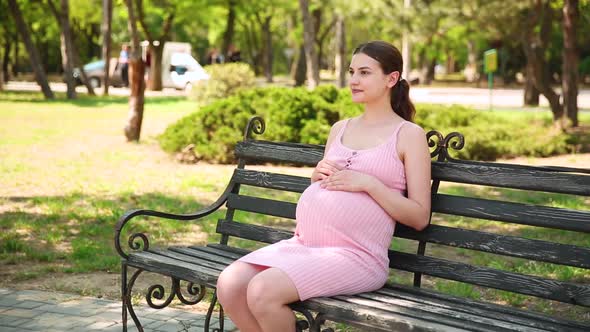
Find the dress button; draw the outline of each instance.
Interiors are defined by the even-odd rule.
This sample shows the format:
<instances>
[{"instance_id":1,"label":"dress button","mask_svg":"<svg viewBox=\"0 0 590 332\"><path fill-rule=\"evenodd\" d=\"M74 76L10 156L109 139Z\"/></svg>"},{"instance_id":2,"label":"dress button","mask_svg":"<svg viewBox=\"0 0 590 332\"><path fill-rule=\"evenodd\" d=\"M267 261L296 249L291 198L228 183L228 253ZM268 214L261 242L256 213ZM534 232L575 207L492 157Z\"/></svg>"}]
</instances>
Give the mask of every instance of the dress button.
<instances>
[{"instance_id":1,"label":"dress button","mask_svg":"<svg viewBox=\"0 0 590 332\"><path fill-rule=\"evenodd\" d=\"M358 153L355 151L353 151L352 154L355 155Z\"/></svg>"}]
</instances>

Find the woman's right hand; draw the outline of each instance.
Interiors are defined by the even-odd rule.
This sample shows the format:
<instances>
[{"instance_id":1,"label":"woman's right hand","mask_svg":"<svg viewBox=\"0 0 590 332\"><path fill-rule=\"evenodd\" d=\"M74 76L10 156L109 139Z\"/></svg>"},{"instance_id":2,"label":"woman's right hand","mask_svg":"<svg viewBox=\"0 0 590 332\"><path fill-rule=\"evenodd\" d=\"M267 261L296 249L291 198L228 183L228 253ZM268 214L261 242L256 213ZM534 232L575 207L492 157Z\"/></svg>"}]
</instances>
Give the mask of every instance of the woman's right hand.
<instances>
[{"instance_id":1,"label":"woman's right hand","mask_svg":"<svg viewBox=\"0 0 590 332\"><path fill-rule=\"evenodd\" d=\"M336 162L326 159L322 159L316 166L312 174L311 179L312 183L323 180L329 176L342 169Z\"/></svg>"}]
</instances>

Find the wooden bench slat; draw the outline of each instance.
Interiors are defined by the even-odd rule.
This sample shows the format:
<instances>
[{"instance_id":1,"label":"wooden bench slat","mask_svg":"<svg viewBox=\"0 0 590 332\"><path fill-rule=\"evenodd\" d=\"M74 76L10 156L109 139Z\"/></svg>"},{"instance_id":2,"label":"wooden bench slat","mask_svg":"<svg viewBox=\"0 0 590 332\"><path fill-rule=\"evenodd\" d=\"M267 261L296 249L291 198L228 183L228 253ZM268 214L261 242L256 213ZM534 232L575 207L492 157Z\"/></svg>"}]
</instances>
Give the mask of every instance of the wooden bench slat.
<instances>
[{"instance_id":1,"label":"wooden bench slat","mask_svg":"<svg viewBox=\"0 0 590 332\"><path fill-rule=\"evenodd\" d=\"M443 181L500 187L518 189L590 196L590 175L584 174L576 174L560 172L550 172L541 170L537 170L532 166L522 166L517 168L513 168L508 165L492 165L481 163L472 162L466 163L444 162L432 162L432 178Z\"/></svg>"},{"instance_id":2,"label":"wooden bench slat","mask_svg":"<svg viewBox=\"0 0 590 332\"><path fill-rule=\"evenodd\" d=\"M440 323L433 317L412 317L397 312L368 308L332 298L323 298L314 298L304 302L304 307L310 310L323 312L331 320L338 322L346 322L358 326L369 327L373 332L375 330L388 332L393 331L429 331L427 332L451 331L455 332L462 331L470 331L464 324L465 328L448 326Z\"/></svg>"},{"instance_id":3,"label":"wooden bench slat","mask_svg":"<svg viewBox=\"0 0 590 332\"><path fill-rule=\"evenodd\" d=\"M244 169L235 169L233 177L233 181L239 184L243 184L248 185L286 191L302 193L310 184L310 178L291 175L279 174L254 170Z\"/></svg>"},{"instance_id":4,"label":"wooden bench slat","mask_svg":"<svg viewBox=\"0 0 590 332\"><path fill-rule=\"evenodd\" d=\"M510 317L500 317L494 318L484 317L470 313L466 313L455 310L451 308L446 308L419 303L404 299L400 299L376 293L362 293L354 296L335 296L334 298L355 304L372 307L387 311L392 311L414 317L418 318L422 318L426 315L430 315L434 316L436 321L450 326L461 327L465 326L466 321L470 321L469 328L475 331L488 331L493 328L496 331L520 331L524 332L543 331L528 325L523 326L519 323L514 321L510 321Z\"/></svg>"},{"instance_id":5,"label":"wooden bench slat","mask_svg":"<svg viewBox=\"0 0 590 332\"><path fill-rule=\"evenodd\" d=\"M431 225L424 230L419 232L403 225L398 224L394 236L407 239L481 251L497 254L529 259L551 263L571 266L583 268L590 268L590 249L588 248L571 245L562 244L507 235L502 235L458 228L449 227L437 225Z\"/></svg>"},{"instance_id":6,"label":"wooden bench slat","mask_svg":"<svg viewBox=\"0 0 590 332\"><path fill-rule=\"evenodd\" d=\"M390 267L396 268L412 272L416 272L437 277L469 283L476 285L504 290L562 302L590 307L590 286L576 284L555 280L497 270L489 268L479 267L457 262L432 257L389 251Z\"/></svg>"},{"instance_id":7,"label":"wooden bench slat","mask_svg":"<svg viewBox=\"0 0 590 332\"><path fill-rule=\"evenodd\" d=\"M244 248L233 247L221 244L215 243L211 243L207 245L207 246L215 249L233 253L233 254L238 255L238 258L243 256L251 252L250 250L242 249Z\"/></svg>"},{"instance_id":8,"label":"wooden bench slat","mask_svg":"<svg viewBox=\"0 0 590 332\"><path fill-rule=\"evenodd\" d=\"M505 202L494 200L455 196L442 194L438 194L433 197L432 206L432 211L452 215L457 215L476 218L508 222L527 225L559 229L590 233L590 211L578 211L568 209L509 202Z\"/></svg>"},{"instance_id":9,"label":"wooden bench slat","mask_svg":"<svg viewBox=\"0 0 590 332\"><path fill-rule=\"evenodd\" d=\"M168 250L193 257L195 258L217 263L225 264L226 265L231 263L235 260L220 255L214 254L191 248L187 247L169 247Z\"/></svg>"},{"instance_id":10,"label":"wooden bench slat","mask_svg":"<svg viewBox=\"0 0 590 332\"><path fill-rule=\"evenodd\" d=\"M238 259L243 255L238 255L230 251L226 251L208 246L202 247L204 246L189 246L189 248L196 250L202 251L208 253L219 255L226 258L227 259L234 260Z\"/></svg>"},{"instance_id":11,"label":"wooden bench slat","mask_svg":"<svg viewBox=\"0 0 590 332\"><path fill-rule=\"evenodd\" d=\"M142 269L148 271L174 277L199 284L203 284L211 287L215 287L217 278L219 272L210 268L194 264L179 261L171 258L146 251L131 253L126 263L130 266Z\"/></svg>"},{"instance_id":12,"label":"wooden bench slat","mask_svg":"<svg viewBox=\"0 0 590 332\"><path fill-rule=\"evenodd\" d=\"M250 225L232 221L224 221L217 224L217 232L223 234L266 243L273 243L290 238L294 235L292 232L282 230L274 229L270 227L255 225Z\"/></svg>"},{"instance_id":13,"label":"wooden bench slat","mask_svg":"<svg viewBox=\"0 0 590 332\"><path fill-rule=\"evenodd\" d=\"M149 251L156 254L174 259L180 261L188 263L206 267L216 271L221 272L228 264L220 263L222 262L215 263L208 260L188 255L182 253L177 251L161 249L150 249Z\"/></svg>"},{"instance_id":14,"label":"wooden bench slat","mask_svg":"<svg viewBox=\"0 0 590 332\"><path fill-rule=\"evenodd\" d=\"M230 194L228 197L227 207L239 210L258 213L280 217L294 219L296 211L296 204L288 202L274 200L256 197L246 196L242 195Z\"/></svg>"},{"instance_id":15,"label":"wooden bench slat","mask_svg":"<svg viewBox=\"0 0 590 332\"><path fill-rule=\"evenodd\" d=\"M485 317L495 318L499 315L505 315L510 317L510 319L523 324L528 324L534 327L541 328L545 328L553 331L560 332L565 329L569 330L584 331L590 330L590 325L581 323L576 321L560 319L535 312L492 303L478 301L467 298L459 297L446 294L427 289L398 284L387 284L382 288L374 292L397 298L406 299L418 303L423 303L447 308L468 313L473 313Z\"/></svg>"},{"instance_id":16,"label":"wooden bench slat","mask_svg":"<svg viewBox=\"0 0 590 332\"><path fill-rule=\"evenodd\" d=\"M324 146L322 146L293 143L287 143L283 142L279 143L259 140L248 140L238 142L235 148L236 157L248 160L252 160L270 162L277 162L290 163L309 166L315 166L323 157Z\"/></svg>"}]
</instances>

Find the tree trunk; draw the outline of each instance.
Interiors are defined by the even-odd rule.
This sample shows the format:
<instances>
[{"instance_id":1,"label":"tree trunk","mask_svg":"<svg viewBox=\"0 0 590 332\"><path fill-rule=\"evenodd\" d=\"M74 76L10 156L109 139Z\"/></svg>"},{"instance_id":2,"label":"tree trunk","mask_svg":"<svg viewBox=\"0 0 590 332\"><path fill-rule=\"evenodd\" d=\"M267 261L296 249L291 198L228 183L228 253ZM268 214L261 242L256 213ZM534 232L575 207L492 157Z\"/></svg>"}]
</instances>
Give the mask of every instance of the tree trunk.
<instances>
[{"instance_id":1,"label":"tree trunk","mask_svg":"<svg viewBox=\"0 0 590 332\"><path fill-rule=\"evenodd\" d=\"M294 77L295 81L295 86L302 86L305 82L307 68L307 64L305 50L303 46L302 45L299 49L299 54L297 58L296 64L296 68Z\"/></svg>"},{"instance_id":2,"label":"tree trunk","mask_svg":"<svg viewBox=\"0 0 590 332\"><path fill-rule=\"evenodd\" d=\"M13 77L17 77L18 71L19 61L18 63L19 51L19 46L18 31L14 36L14 56L13 60L14 60L12 68L12 71Z\"/></svg>"},{"instance_id":3,"label":"tree trunk","mask_svg":"<svg viewBox=\"0 0 590 332\"><path fill-rule=\"evenodd\" d=\"M524 96L524 105L531 106L539 106L539 99L540 95L539 90L535 87L534 82L534 68L532 64L527 62L526 67L525 85Z\"/></svg>"},{"instance_id":4,"label":"tree trunk","mask_svg":"<svg viewBox=\"0 0 590 332\"><path fill-rule=\"evenodd\" d=\"M531 64L532 70L533 83L540 93L544 95L549 102L555 124L560 127L562 126L561 122L563 114L563 109L559 99L561 97L550 87L551 77L548 64L544 56L544 50L546 49L551 32L551 9L549 3L544 4L539 0L537 0L536 4L528 13L525 22L526 26L523 31L523 41L522 43L527 62ZM534 32L539 20L541 18L541 27L539 32Z\"/></svg>"},{"instance_id":5,"label":"tree trunk","mask_svg":"<svg viewBox=\"0 0 590 332\"><path fill-rule=\"evenodd\" d=\"M344 18L340 13L337 18L336 29L336 36L337 50L335 58L335 69L337 77L337 83L338 87L343 88L346 86L346 75L348 71L346 64L346 44L345 25Z\"/></svg>"},{"instance_id":6,"label":"tree trunk","mask_svg":"<svg viewBox=\"0 0 590 332\"><path fill-rule=\"evenodd\" d=\"M300 7L302 14L304 30L304 46L307 71L308 88L313 89L318 86L320 82L319 69L314 43L315 29L309 11L309 0L299 0Z\"/></svg>"},{"instance_id":7,"label":"tree trunk","mask_svg":"<svg viewBox=\"0 0 590 332\"><path fill-rule=\"evenodd\" d=\"M22 14L16 0L7 0L16 25L19 32L23 40L28 52L31 65L35 74L36 81L39 84L46 99L54 99L54 95L49 86L46 74L41 62L38 51L32 41L30 33L26 24L22 16Z\"/></svg>"},{"instance_id":8,"label":"tree trunk","mask_svg":"<svg viewBox=\"0 0 590 332\"><path fill-rule=\"evenodd\" d=\"M477 81L478 77L477 62L477 56L475 44L475 41L471 39L467 41L468 57L468 62L464 72L466 81L469 82L473 82Z\"/></svg>"},{"instance_id":9,"label":"tree trunk","mask_svg":"<svg viewBox=\"0 0 590 332\"><path fill-rule=\"evenodd\" d=\"M273 60L272 37L272 33L270 27L271 17L269 14L264 20L262 25L262 29L264 44L264 73L266 78L266 82L271 83L273 82Z\"/></svg>"},{"instance_id":10,"label":"tree trunk","mask_svg":"<svg viewBox=\"0 0 590 332\"><path fill-rule=\"evenodd\" d=\"M69 5L68 0L60 0L60 10L56 13L57 15L61 32L60 35L62 62L62 67L64 72L67 89L67 99L76 99L77 97L75 90L76 86L73 74L73 64L74 58L72 53L73 49L72 37L69 19Z\"/></svg>"},{"instance_id":11,"label":"tree trunk","mask_svg":"<svg viewBox=\"0 0 590 332\"><path fill-rule=\"evenodd\" d=\"M7 83L10 79L10 71L9 66L11 47L11 36L6 35L8 36L5 39L4 50L2 63L3 81Z\"/></svg>"},{"instance_id":12,"label":"tree trunk","mask_svg":"<svg viewBox=\"0 0 590 332\"><path fill-rule=\"evenodd\" d=\"M578 90L578 69L579 57L577 41L577 26L579 18L579 0L565 0L563 10L563 30L564 42L563 53L562 86L564 114L567 117L566 126L570 125L574 127L578 127L578 106L577 102Z\"/></svg>"},{"instance_id":13,"label":"tree trunk","mask_svg":"<svg viewBox=\"0 0 590 332\"><path fill-rule=\"evenodd\" d=\"M144 93L145 87L143 62L141 56L141 50L139 42L139 35L137 29L137 23L132 0L126 0L126 4L128 12L128 27L132 42L132 47L129 59L130 79L129 113L127 124L124 129L125 135L128 141L139 141L140 137L143 116L144 104Z\"/></svg>"},{"instance_id":14,"label":"tree trunk","mask_svg":"<svg viewBox=\"0 0 590 332\"><path fill-rule=\"evenodd\" d=\"M162 67L163 53L164 43L160 43L159 45L155 46L150 42L149 49L151 59L150 70L150 90L156 91L160 91L163 89L162 74Z\"/></svg>"},{"instance_id":15,"label":"tree trunk","mask_svg":"<svg viewBox=\"0 0 590 332\"><path fill-rule=\"evenodd\" d=\"M224 31L222 48L221 49L221 54L227 59L229 56L228 52L230 44L232 43L234 32L236 14L235 11L236 0L228 0L228 10L229 10L227 19L226 30Z\"/></svg>"},{"instance_id":16,"label":"tree trunk","mask_svg":"<svg viewBox=\"0 0 590 332\"><path fill-rule=\"evenodd\" d=\"M105 62L105 70L103 94L104 96L108 96L110 83L109 79L110 69L111 38L112 14L113 9L113 5L112 0L103 0L103 9L102 32L103 39L102 50L102 58Z\"/></svg>"}]
</instances>

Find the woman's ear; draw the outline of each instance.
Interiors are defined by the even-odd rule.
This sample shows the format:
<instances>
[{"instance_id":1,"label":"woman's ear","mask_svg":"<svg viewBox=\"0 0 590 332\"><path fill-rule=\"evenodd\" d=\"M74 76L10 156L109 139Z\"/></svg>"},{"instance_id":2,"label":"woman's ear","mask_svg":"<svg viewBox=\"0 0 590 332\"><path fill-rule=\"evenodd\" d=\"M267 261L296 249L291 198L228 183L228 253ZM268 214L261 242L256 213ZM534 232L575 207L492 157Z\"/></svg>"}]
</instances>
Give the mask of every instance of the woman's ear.
<instances>
[{"instance_id":1,"label":"woman's ear","mask_svg":"<svg viewBox=\"0 0 590 332\"><path fill-rule=\"evenodd\" d=\"M396 85L400 78L400 74L399 71L394 71L388 75L388 83L387 85L390 89L391 88Z\"/></svg>"}]
</instances>

